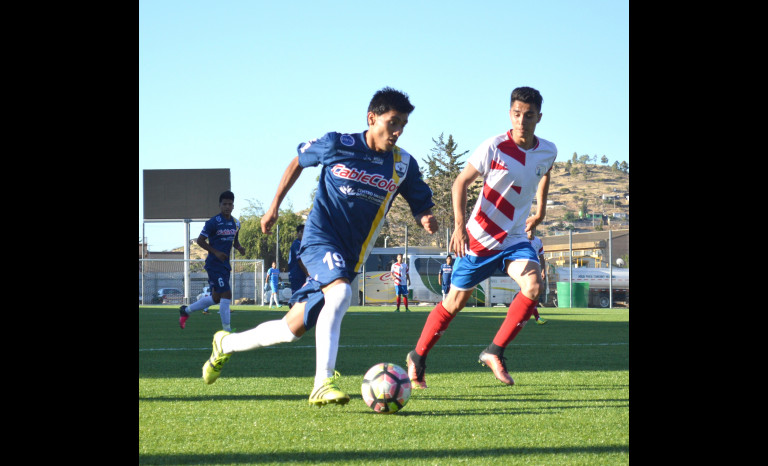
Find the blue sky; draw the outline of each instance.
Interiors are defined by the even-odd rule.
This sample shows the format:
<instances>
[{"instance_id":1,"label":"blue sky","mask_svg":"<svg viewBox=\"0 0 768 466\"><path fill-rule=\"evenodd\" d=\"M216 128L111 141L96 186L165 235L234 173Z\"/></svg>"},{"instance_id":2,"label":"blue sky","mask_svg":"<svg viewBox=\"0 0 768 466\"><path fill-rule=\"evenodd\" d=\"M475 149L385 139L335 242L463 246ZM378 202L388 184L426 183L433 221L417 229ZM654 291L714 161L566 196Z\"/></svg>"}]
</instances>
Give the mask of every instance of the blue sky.
<instances>
[{"instance_id":1,"label":"blue sky","mask_svg":"<svg viewBox=\"0 0 768 466\"><path fill-rule=\"evenodd\" d=\"M428 156L438 136L452 134L460 152L473 150L481 141L509 129L509 95L516 86L532 86L545 97L536 134L557 144L559 161L569 160L574 152L629 163L629 1L602 0L570 1L407 1L371 2L349 1L257 1L139 0L139 239L144 228L150 251L164 251L184 245L183 223L143 223L142 173L144 169L230 168L237 217L251 200L267 207L275 194L278 182L299 144L331 131L358 132L365 130L367 105L376 91L387 85L406 92L416 107L398 144L421 161ZM320 168L306 168L281 207L307 208ZM203 225L192 222L189 235L196 239Z\"/></svg>"}]
</instances>

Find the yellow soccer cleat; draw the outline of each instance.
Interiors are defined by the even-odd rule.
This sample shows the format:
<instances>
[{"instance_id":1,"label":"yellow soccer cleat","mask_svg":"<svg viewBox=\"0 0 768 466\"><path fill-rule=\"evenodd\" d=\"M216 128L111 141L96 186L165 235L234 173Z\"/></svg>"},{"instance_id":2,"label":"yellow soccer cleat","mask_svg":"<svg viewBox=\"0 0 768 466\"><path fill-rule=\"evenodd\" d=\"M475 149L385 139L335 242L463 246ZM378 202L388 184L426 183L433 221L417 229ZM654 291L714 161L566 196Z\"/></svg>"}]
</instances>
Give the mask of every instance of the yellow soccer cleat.
<instances>
[{"instance_id":1,"label":"yellow soccer cleat","mask_svg":"<svg viewBox=\"0 0 768 466\"><path fill-rule=\"evenodd\" d=\"M323 384L313 390L308 400L310 405L321 407L329 403L334 403L344 405L350 401L350 397L338 388L336 381L340 376L339 372L336 370L334 376L326 379Z\"/></svg>"},{"instance_id":2,"label":"yellow soccer cleat","mask_svg":"<svg viewBox=\"0 0 768 466\"><path fill-rule=\"evenodd\" d=\"M224 354L222 351L222 339L231 333L223 330L222 330L215 333L212 341L213 350L209 359L204 365L202 371L202 377L206 384L212 384L218 379L223 365L229 360L231 354Z\"/></svg>"}]
</instances>

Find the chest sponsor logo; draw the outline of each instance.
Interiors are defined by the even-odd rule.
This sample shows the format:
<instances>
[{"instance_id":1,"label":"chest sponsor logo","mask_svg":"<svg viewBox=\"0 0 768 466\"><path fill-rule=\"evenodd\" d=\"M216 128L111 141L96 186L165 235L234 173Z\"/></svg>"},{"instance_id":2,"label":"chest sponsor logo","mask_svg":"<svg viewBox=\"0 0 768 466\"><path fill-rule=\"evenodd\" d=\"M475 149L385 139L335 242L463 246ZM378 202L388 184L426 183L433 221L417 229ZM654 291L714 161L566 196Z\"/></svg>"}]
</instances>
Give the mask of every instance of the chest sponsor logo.
<instances>
[{"instance_id":1,"label":"chest sponsor logo","mask_svg":"<svg viewBox=\"0 0 768 466\"><path fill-rule=\"evenodd\" d=\"M390 192L394 192L398 187L396 182L392 179L388 179L379 174L371 174L363 170L358 170L355 168L349 168L342 164L337 164L331 169L331 173L335 176L339 178L355 181Z\"/></svg>"},{"instance_id":2,"label":"chest sponsor logo","mask_svg":"<svg viewBox=\"0 0 768 466\"><path fill-rule=\"evenodd\" d=\"M222 236L233 235L237 233L237 229L219 229L215 232L218 236Z\"/></svg>"}]
</instances>

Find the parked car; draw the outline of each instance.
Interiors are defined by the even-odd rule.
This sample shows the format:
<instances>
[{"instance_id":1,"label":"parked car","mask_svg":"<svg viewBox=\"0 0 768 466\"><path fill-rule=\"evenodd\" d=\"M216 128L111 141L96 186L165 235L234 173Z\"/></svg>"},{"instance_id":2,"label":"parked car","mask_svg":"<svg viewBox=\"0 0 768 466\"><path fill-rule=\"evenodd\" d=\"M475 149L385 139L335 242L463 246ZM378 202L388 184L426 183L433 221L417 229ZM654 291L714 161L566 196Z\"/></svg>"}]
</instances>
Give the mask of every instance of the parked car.
<instances>
[{"instance_id":1,"label":"parked car","mask_svg":"<svg viewBox=\"0 0 768 466\"><path fill-rule=\"evenodd\" d=\"M181 290L174 288L160 288L157 292L155 299L157 304L182 304L184 294Z\"/></svg>"},{"instance_id":2,"label":"parked car","mask_svg":"<svg viewBox=\"0 0 768 466\"><path fill-rule=\"evenodd\" d=\"M291 287L289 282L283 281L278 283L278 302L283 303L288 303L292 295ZM264 302L267 306L272 295L271 287L267 286L267 289L264 293Z\"/></svg>"}]
</instances>

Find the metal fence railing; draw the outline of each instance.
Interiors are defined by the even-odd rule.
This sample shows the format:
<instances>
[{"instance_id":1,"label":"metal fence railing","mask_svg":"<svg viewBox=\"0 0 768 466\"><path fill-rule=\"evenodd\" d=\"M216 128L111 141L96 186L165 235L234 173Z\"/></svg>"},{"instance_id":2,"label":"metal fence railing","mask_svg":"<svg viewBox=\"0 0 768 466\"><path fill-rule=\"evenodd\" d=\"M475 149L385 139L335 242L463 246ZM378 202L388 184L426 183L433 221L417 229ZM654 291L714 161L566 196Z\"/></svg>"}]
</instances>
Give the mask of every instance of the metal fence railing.
<instances>
[{"instance_id":1,"label":"metal fence railing","mask_svg":"<svg viewBox=\"0 0 768 466\"><path fill-rule=\"evenodd\" d=\"M139 259L139 304L189 304L196 301L198 297L208 285L208 274L203 268L205 261L198 259L191 259L187 261L180 259ZM231 260L232 271L230 284L232 288L232 304L263 304L264 263L261 259ZM189 271L185 271L185 263L189 262Z\"/></svg>"}]
</instances>

